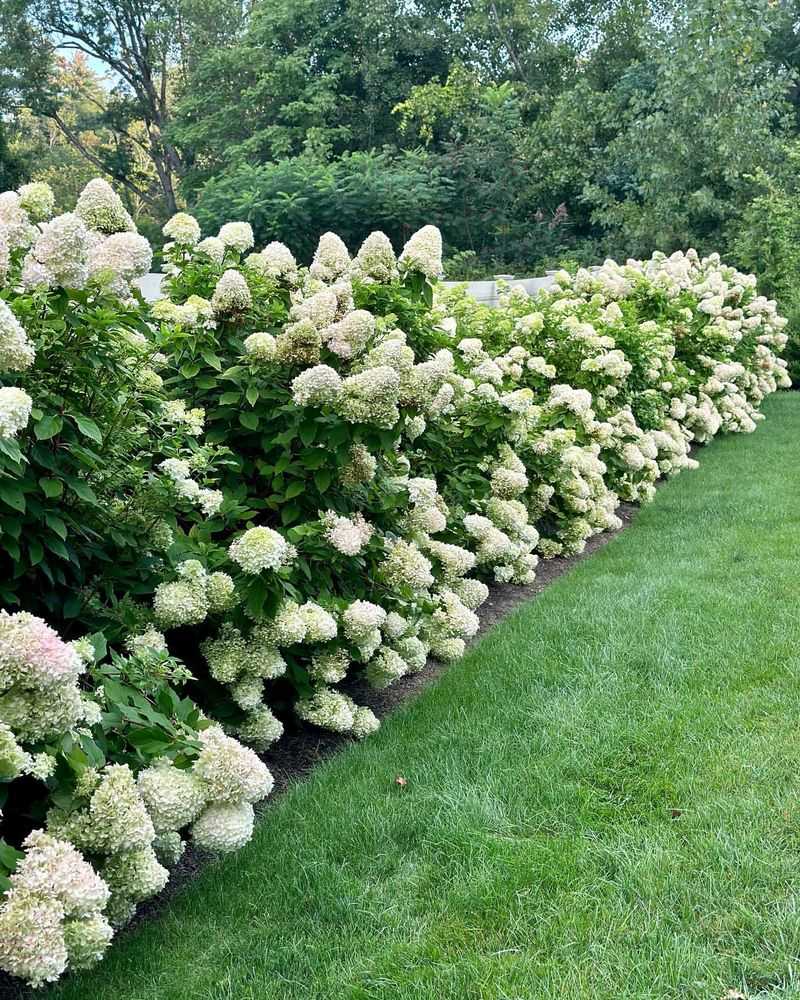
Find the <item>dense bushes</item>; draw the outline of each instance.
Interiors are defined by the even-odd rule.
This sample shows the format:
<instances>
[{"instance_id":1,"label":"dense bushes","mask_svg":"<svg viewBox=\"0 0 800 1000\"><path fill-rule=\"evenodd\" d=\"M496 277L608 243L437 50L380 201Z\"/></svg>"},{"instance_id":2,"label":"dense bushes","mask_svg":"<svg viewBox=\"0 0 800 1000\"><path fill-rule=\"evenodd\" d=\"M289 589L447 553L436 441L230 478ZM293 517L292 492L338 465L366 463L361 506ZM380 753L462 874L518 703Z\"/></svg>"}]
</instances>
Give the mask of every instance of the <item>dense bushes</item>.
<instances>
[{"instance_id":1,"label":"dense bushes","mask_svg":"<svg viewBox=\"0 0 800 1000\"><path fill-rule=\"evenodd\" d=\"M271 790L269 773L250 748L263 751L297 720L361 738L379 726L373 713L353 699L356 678L380 688L424 666L429 655L455 660L479 626L476 613L493 581L531 582L539 557L580 551L591 534L616 526L619 501L650 499L657 479L697 464L689 449L723 431L753 431L762 397L788 382L778 353L786 341L774 304L757 294L753 278L692 252L557 276L557 287L535 299L510 287L494 311L437 286L442 250L439 231L428 225L410 238L398 259L383 233L369 235L354 258L332 232L323 236L307 269L279 242L254 253L251 226L230 222L205 240L195 219L181 213L166 225L166 297L147 311L126 285L145 265L145 253L108 189L95 186L70 215L34 227L27 194L1 196L0 216L7 255L1 344L6 371L0 397L0 520L11 582L4 600L23 609L0 617L0 772L5 801L2 864L10 873L0 916L0 966L35 983L96 960L139 902L161 889L189 831L200 847L229 851L247 841L253 826L252 804ZM46 934L25 933L46 912Z\"/></svg>"},{"instance_id":2,"label":"dense bushes","mask_svg":"<svg viewBox=\"0 0 800 1000\"><path fill-rule=\"evenodd\" d=\"M448 215L453 196L445 165L423 151L394 152L352 152L330 162L308 154L257 166L242 164L205 184L197 205L197 216L205 228L217 229L229 218L248 219L260 244L274 239L287 241L301 260L310 261L320 234L334 228L349 245L358 245L377 224L394 240L402 242L422 224Z\"/></svg>"}]
</instances>

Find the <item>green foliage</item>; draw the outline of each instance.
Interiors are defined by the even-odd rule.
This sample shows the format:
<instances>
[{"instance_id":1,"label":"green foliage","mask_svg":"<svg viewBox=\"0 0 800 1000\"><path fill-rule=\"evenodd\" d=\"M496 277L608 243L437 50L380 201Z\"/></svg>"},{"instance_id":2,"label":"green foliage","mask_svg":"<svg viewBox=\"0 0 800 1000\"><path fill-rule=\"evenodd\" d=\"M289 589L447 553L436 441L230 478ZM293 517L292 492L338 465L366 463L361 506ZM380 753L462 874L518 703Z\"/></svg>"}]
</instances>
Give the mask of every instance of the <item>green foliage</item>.
<instances>
[{"instance_id":1,"label":"green foliage","mask_svg":"<svg viewBox=\"0 0 800 1000\"><path fill-rule=\"evenodd\" d=\"M765 293L777 299L782 311L789 319L789 342L785 354L794 384L800 383L800 207L798 177L800 166L800 147L796 141L786 148L784 164L777 179L762 170L754 177L761 190L747 206L736 228L733 243L733 253L742 266L759 274L761 286Z\"/></svg>"},{"instance_id":2,"label":"green foliage","mask_svg":"<svg viewBox=\"0 0 800 1000\"><path fill-rule=\"evenodd\" d=\"M243 164L210 181L201 191L196 212L204 228L212 230L232 218L248 221L253 227L257 242L286 241L303 260L309 261L321 233L334 230L350 245L358 245L373 229L383 229L393 241L402 243L415 228L444 217L450 204L452 185L441 162L424 152L355 152L329 162L309 154L256 167Z\"/></svg>"},{"instance_id":3,"label":"green foliage","mask_svg":"<svg viewBox=\"0 0 800 1000\"><path fill-rule=\"evenodd\" d=\"M229 46L204 54L181 93L172 133L177 144L187 151L188 181L192 191L205 180L245 163L262 164L308 152L322 159L326 153L379 148L396 137L390 109L409 94L411 87L447 72L452 42L451 5L438 0L422 0L411 7L396 0L280 0L255 6L244 33Z\"/></svg>"},{"instance_id":4,"label":"green foliage","mask_svg":"<svg viewBox=\"0 0 800 1000\"><path fill-rule=\"evenodd\" d=\"M702 250L711 243L724 247L722 236L753 190L748 176L759 166L773 162L780 149L776 138L781 122L788 79L784 71L770 66L766 50L776 6L768 1L745 8L735 0L722 3L701 3L675 17L666 40L657 32L648 46L644 66L632 65L615 86L617 109L622 126L604 149L583 192L595 221L618 236L628 254L641 254L657 248L667 252L696 243Z\"/></svg>"},{"instance_id":5,"label":"green foliage","mask_svg":"<svg viewBox=\"0 0 800 1000\"><path fill-rule=\"evenodd\" d=\"M3 379L24 388L34 400L30 430L19 440L0 440L0 600L5 605L23 605L61 627L65 623L98 624L118 597L146 588L162 558L149 538L166 522L175 524L175 493L154 468L160 458L203 453L181 428L164 423L160 409L164 398L151 366L155 351L144 311L135 302L125 305L115 296L95 289L21 292L7 286L1 293L36 346L36 361L25 373Z\"/></svg>"}]
</instances>

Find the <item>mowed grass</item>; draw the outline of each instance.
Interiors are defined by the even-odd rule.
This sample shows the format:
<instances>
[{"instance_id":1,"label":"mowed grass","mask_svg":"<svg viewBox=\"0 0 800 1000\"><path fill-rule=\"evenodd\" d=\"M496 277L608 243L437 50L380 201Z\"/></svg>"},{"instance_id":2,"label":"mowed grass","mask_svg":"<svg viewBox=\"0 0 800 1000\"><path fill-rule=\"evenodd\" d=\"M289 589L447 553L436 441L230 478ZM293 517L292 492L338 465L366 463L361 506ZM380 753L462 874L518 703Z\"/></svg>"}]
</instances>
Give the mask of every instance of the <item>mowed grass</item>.
<instances>
[{"instance_id":1,"label":"mowed grass","mask_svg":"<svg viewBox=\"0 0 800 1000\"><path fill-rule=\"evenodd\" d=\"M800 393L769 399L766 423L753 435L721 439L701 453L701 468L665 485L633 526L499 626L419 699L386 721L379 735L328 762L269 810L247 849L205 870L160 917L123 936L94 973L74 976L47 995L53 1000L495 1000L720 998L732 989L748 997L800 997L800 677L798 610L800 603Z\"/></svg>"}]
</instances>

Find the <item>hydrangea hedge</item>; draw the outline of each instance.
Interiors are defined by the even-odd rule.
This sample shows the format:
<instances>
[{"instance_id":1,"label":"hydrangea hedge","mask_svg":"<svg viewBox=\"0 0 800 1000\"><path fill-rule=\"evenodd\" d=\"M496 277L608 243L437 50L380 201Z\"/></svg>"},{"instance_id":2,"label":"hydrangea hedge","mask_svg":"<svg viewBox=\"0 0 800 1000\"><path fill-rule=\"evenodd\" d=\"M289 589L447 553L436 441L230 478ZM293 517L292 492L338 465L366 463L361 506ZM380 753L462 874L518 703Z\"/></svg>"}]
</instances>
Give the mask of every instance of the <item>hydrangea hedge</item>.
<instances>
[{"instance_id":1,"label":"hydrangea hedge","mask_svg":"<svg viewBox=\"0 0 800 1000\"><path fill-rule=\"evenodd\" d=\"M250 226L233 221L204 239L195 219L181 212L165 226L165 297L148 308L131 284L151 267L151 251L110 186L96 179L83 191L73 212L52 219L53 193L41 183L0 195L0 597L0 771L0 968L37 986L97 961L140 902L161 891L189 836L202 848L230 852L250 839L256 802L269 793L273 779L258 755L298 721L360 738L378 728L375 714L352 698L356 679L381 687L423 667L429 657L457 660L480 624L477 613L492 581L530 584L539 558L580 552L591 535L619 526L618 503L651 499L658 479L697 465L689 450L721 431L753 431L764 396L787 385L782 319L751 277L691 251L557 275L555 287L534 297L507 287L496 310L440 286L441 238L433 226L414 234L398 258L384 234L372 233L353 258L335 234L323 235L310 268L299 266L289 249L277 242L255 252Z\"/></svg>"}]
</instances>

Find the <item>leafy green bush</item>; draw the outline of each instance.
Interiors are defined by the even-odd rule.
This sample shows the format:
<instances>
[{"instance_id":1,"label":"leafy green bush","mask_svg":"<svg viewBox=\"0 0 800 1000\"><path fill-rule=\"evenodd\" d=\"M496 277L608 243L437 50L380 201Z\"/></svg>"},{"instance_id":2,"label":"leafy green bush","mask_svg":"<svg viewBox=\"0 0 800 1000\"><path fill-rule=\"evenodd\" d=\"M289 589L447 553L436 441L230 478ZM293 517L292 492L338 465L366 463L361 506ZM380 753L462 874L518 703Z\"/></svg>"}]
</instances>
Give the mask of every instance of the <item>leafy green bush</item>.
<instances>
[{"instance_id":1,"label":"leafy green bush","mask_svg":"<svg viewBox=\"0 0 800 1000\"><path fill-rule=\"evenodd\" d=\"M449 210L451 186L444 168L436 159L422 152L388 153L390 152L354 152L328 162L308 154L259 166L243 164L210 180L201 190L195 211L204 228L215 229L232 217L249 221L260 244L273 240L287 241L301 260L309 262L321 234L334 229L348 244L357 245L375 228L384 230L394 242L403 242L413 231L430 220L441 220Z\"/></svg>"},{"instance_id":2,"label":"leafy green bush","mask_svg":"<svg viewBox=\"0 0 800 1000\"><path fill-rule=\"evenodd\" d=\"M148 270L151 255L145 240L131 233L104 235L86 226L78 215L68 214L42 225L42 231L8 230L6 280L0 292L0 319L5 339L6 393L17 392L19 419L13 433L0 434L0 601L9 606L21 604L60 625L78 620L89 626L102 625L102 608L145 587L159 570L165 538L168 542L176 519L175 489L157 466L165 459L182 459L199 468L209 465L212 452L196 440L203 422L168 402L157 367L160 363L141 300L131 299L126 281ZM26 210L4 195L8 218Z\"/></svg>"},{"instance_id":3,"label":"leafy green bush","mask_svg":"<svg viewBox=\"0 0 800 1000\"><path fill-rule=\"evenodd\" d=\"M800 384L800 202L798 198L800 192L796 180L797 171L800 166L800 144L787 148L786 163L781 175L786 179L782 182L761 171L755 177L763 191L746 206L736 229L732 250L741 266L758 274L761 287L767 294L776 298L782 311L789 318L789 341L785 354L793 383Z\"/></svg>"}]
</instances>

